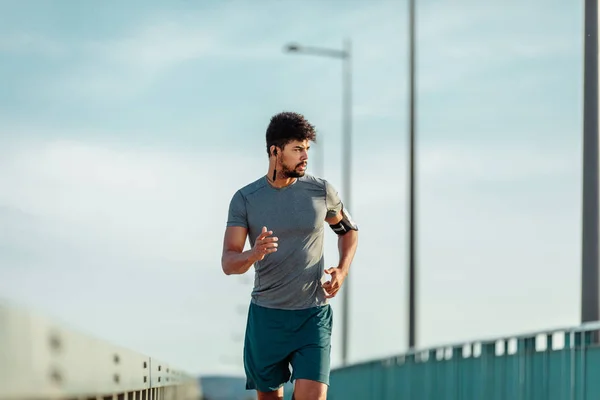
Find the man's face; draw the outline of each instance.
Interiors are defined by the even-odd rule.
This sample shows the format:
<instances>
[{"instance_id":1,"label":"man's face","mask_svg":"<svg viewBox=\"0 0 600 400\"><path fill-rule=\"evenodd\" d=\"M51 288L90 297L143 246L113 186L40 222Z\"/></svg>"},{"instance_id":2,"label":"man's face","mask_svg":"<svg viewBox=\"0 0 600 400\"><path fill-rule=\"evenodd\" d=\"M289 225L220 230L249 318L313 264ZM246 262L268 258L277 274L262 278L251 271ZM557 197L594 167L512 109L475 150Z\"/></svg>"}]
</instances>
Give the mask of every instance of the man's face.
<instances>
[{"instance_id":1,"label":"man's face","mask_svg":"<svg viewBox=\"0 0 600 400\"><path fill-rule=\"evenodd\" d=\"M281 170L283 175L290 178L298 178L305 175L308 158L309 143L308 139L303 141L291 141L285 146L282 152L283 156L280 159Z\"/></svg>"}]
</instances>

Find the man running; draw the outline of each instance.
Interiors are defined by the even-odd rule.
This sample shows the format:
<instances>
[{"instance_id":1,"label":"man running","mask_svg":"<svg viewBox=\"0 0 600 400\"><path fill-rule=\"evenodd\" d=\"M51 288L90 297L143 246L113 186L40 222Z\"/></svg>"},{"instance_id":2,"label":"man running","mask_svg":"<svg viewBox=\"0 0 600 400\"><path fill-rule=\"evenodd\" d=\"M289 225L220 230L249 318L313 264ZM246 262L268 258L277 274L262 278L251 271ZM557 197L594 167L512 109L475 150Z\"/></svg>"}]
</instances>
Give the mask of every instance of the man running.
<instances>
[{"instance_id":1,"label":"man running","mask_svg":"<svg viewBox=\"0 0 600 400\"><path fill-rule=\"evenodd\" d=\"M294 382L294 400L325 400L329 383L332 322L332 311L327 301L337 294L346 278L357 248L358 230L335 190L326 180L305 174L310 142L316 142L315 129L301 114L284 111L272 117L266 133L266 144L269 160L268 173L237 191L231 199L223 246L222 267L225 274L245 274L254 264L255 278L247 320L244 348L244 364L246 375L246 389L258 391L258 399L283 399L283 385L288 381ZM338 234L339 261L336 267L325 269L323 257L324 221ZM243 251L247 237L252 248ZM324 272L331 276L330 280L322 283Z\"/></svg>"}]
</instances>

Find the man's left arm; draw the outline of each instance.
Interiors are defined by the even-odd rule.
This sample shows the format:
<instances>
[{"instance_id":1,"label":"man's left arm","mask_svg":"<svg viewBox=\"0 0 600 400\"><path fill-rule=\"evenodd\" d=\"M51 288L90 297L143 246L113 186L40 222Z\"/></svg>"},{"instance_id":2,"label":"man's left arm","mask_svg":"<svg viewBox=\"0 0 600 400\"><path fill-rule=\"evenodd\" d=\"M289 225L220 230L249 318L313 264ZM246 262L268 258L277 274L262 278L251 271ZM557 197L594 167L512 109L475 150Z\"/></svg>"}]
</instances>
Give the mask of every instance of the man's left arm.
<instances>
[{"instance_id":1,"label":"man's left arm","mask_svg":"<svg viewBox=\"0 0 600 400\"><path fill-rule=\"evenodd\" d=\"M342 209L333 217L326 218L326 221L338 236L339 263L337 267L325 270L325 272L331 275L331 281L324 283L323 286L328 293L327 297L332 298L337 294L349 272L350 267L355 255L358 243L358 228L346 211Z\"/></svg>"},{"instance_id":2,"label":"man's left arm","mask_svg":"<svg viewBox=\"0 0 600 400\"><path fill-rule=\"evenodd\" d=\"M358 243L358 231L353 230L342 236L338 237L338 247L340 255L340 261L338 266L347 276L356 251Z\"/></svg>"}]
</instances>

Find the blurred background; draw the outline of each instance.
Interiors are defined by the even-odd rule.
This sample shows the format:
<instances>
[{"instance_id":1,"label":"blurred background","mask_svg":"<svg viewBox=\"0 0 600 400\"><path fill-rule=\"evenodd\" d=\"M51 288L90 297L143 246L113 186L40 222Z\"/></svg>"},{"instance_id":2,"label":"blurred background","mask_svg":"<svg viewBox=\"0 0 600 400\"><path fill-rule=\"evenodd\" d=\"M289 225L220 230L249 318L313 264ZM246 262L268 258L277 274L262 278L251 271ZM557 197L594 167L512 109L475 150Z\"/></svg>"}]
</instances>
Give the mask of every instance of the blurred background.
<instances>
[{"instance_id":1,"label":"blurred background","mask_svg":"<svg viewBox=\"0 0 600 400\"><path fill-rule=\"evenodd\" d=\"M265 131L271 116L281 111L299 111L318 128L318 142L311 150L308 172L327 178L351 204L350 212L361 228L359 248L351 270L348 361L353 363L407 351L407 310L409 133L408 2L395 0L295 1L113 1L0 2L0 297L51 315L73 327L140 352L166 359L201 377L243 377L243 336L254 273L225 277L219 264L229 201L236 190L266 173ZM419 347L578 323L580 315L581 169L582 162L583 2L425 0L417 2L416 69L417 316ZM343 158L343 62L332 58L287 53L289 43L343 50L344 40L352 41L352 192L345 193ZM341 365L341 296L331 301L336 313L332 355L333 367ZM325 258L328 267L337 263L336 236L327 230Z\"/></svg>"}]
</instances>

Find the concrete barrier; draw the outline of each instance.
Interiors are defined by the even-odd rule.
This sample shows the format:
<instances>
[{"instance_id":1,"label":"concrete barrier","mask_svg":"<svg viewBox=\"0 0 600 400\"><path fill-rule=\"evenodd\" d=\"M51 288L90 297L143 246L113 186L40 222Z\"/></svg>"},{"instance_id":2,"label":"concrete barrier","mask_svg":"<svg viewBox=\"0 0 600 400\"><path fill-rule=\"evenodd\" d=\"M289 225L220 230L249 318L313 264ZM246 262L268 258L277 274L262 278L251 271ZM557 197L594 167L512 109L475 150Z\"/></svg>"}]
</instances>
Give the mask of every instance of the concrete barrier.
<instances>
[{"instance_id":1,"label":"concrete barrier","mask_svg":"<svg viewBox=\"0 0 600 400\"><path fill-rule=\"evenodd\" d=\"M0 303L0 400L61 399L121 399L168 400L197 400L201 398L201 389L196 378L167 363L67 328L42 316L5 303Z\"/></svg>"}]
</instances>

